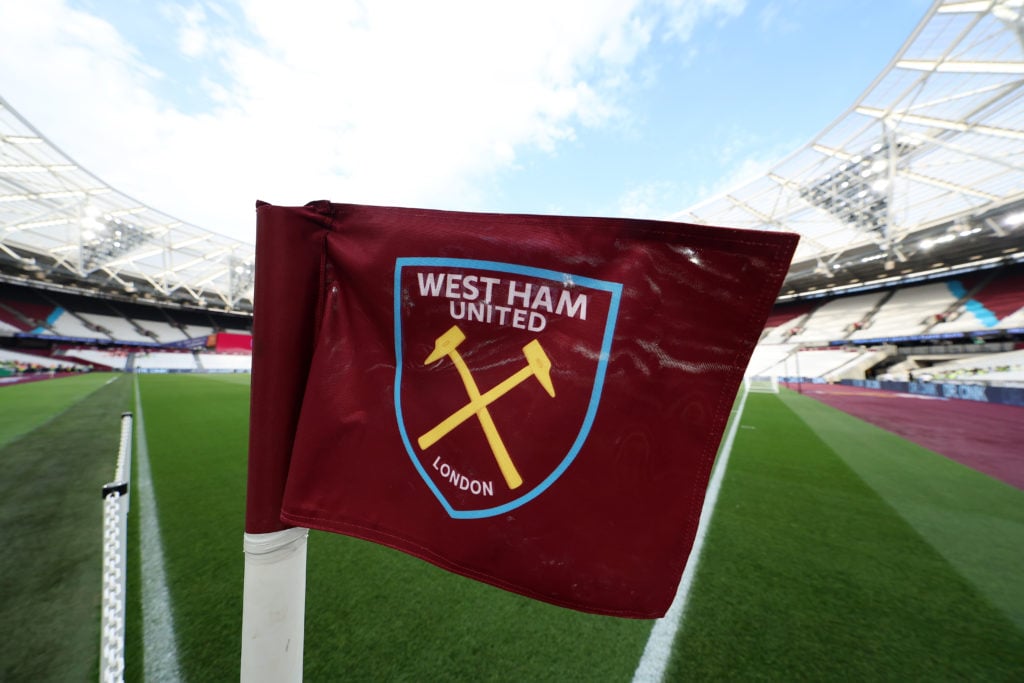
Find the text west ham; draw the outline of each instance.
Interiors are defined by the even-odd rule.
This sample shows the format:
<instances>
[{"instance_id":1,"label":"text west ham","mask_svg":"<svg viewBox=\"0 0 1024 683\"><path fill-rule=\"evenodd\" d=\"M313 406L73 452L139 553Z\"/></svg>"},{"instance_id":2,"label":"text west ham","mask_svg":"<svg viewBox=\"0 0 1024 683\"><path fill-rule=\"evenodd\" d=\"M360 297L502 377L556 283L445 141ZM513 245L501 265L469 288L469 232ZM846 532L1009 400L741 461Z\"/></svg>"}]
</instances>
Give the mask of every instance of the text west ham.
<instances>
[{"instance_id":1,"label":"text west ham","mask_svg":"<svg viewBox=\"0 0 1024 683\"><path fill-rule=\"evenodd\" d=\"M549 286L484 276L449 273L417 273L420 296L445 297L450 300L449 308L452 319L463 319L538 331L543 330L547 320L544 313L587 320L587 295L581 292L574 294L570 289L560 289L554 294Z\"/></svg>"}]
</instances>

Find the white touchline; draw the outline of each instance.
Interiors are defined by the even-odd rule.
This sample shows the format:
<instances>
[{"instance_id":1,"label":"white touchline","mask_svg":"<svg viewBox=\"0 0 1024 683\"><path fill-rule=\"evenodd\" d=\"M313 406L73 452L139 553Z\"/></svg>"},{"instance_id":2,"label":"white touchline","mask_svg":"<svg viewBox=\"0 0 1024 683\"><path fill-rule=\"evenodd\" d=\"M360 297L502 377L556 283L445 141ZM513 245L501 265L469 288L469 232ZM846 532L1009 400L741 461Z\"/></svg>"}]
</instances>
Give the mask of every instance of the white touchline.
<instances>
[{"instance_id":1,"label":"white touchline","mask_svg":"<svg viewBox=\"0 0 1024 683\"><path fill-rule=\"evenodd\" d=\"M140 543L144 662L144 679L148 681L181 681L171 606L164 565L163 551L149 461L143 413L137 375L135 381L135 417L138 465L136 491L140 514Z\"/></svg>"},{"instance_id":2,"label":"white touchline","mask_svg":"<svg viewBox=\"0 0 1024 683\"><path fill-rule=\"evenodd\" d=\"M665 616L655 622L641 658L633 677L633 683L660 683L663 679L677 633L683 618L704 542L724 476L737 430L741 420L747 394L744 386L736 412L710 479L689 560L685 568L673 602Z\"/></svg>"}]
</instances>

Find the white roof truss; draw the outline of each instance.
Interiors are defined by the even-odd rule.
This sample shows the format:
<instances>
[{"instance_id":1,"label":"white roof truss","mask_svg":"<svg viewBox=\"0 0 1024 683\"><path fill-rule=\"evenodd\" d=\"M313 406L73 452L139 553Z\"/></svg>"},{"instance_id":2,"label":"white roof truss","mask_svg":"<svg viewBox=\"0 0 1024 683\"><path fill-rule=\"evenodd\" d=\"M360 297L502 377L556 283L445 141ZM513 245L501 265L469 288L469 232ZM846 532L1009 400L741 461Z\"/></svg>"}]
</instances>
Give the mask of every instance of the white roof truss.
<instances>
[{"instance_id":1,"label":"white roof truss","mask_svg":"<svg viewBox=\"0 0 1024 683\"><path fill-rule=\"evenodd\" d=\"M900 261L918 231L939 226L979 226L997 236L1012 228L990 218L998 210L1019 211L1024 195L1024 0L994 0L959 2L938 0L882 73L845 113L807 144L773 166L762 178L758 178L671 216L680 221L753 229L794 231L802 235L794 263L830 264L841 262L845 255L874 244L890 259Z\"/></svg>"}]
</instances>

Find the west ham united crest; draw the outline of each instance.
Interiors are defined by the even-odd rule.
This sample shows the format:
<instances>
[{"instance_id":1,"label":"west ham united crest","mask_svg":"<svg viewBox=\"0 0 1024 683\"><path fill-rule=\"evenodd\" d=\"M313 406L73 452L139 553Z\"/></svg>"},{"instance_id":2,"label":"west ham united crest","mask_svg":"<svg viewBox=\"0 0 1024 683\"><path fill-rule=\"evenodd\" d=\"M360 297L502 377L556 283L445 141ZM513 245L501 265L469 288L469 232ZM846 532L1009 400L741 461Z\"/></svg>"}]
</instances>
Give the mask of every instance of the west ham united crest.
<instances>
[{"instance_id":1,"label":"west ham united crest","mask_svg":"<svg viewBox=\"0 0 1024 683\"><path fill-rule=\"evenodd\" d=\"M622 288L621 284L511 263L441 258L399 258L395 266L395 335L396 357L395 407L398 427L412 463L445 510L452 518L481 518L501 514L534 500L569 471L597 418Z\"/></svg>"}]
</instances>

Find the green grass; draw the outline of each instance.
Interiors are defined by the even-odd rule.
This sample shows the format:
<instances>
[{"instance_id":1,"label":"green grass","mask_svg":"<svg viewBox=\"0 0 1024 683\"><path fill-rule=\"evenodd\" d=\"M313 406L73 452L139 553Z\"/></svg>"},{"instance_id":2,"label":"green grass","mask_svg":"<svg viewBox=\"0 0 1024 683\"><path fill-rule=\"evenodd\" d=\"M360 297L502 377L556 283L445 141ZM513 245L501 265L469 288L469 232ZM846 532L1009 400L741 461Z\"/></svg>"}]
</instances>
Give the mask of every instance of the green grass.
<instances>
[{"instance_id":1,"label":"green grass","mask_svg":"<svg viewBox=\"0 0 1024 683\"><path fill-rule=\"evenodd\" d=\"M7 426L6 434L16 433L11 415L24 415L29 427L0 447L3 475L0 479L0 526L3 530L3 549L0 560L0 681L65 681L96 680L98 672L102 508L101 487L113 478L119 442L121 413L128 409L129 381L125 379L106 384L111 375L93 375L0 388L0 412Z\"/></svg>"},{"instance_id":2,"label":"green grass","mask_svg":"<svg viewBox=\"0 0 1024 683\"><path fill-rule=\"evenodd\" d=\"M583 614L540 603L456 576L394 551L340 536L311 535L307 605L305 672L308 681L336 681L341 671L352 680L558 681L623 681L631 678L650 629L650 622L627 620Z\"/></svg>"},{"instance_id":3,"label":"green grass","mask_svg":"<svg viewBox=\"0 0 1024 683\"><path fill-rule=\"evenodd\" d=\"M94 373L84 375L68 377L53 381L39 381L0 387L0 439L0 447L22 435L30 432L82 399L110 379L113 375L106 373Z\"/></svg>"},{"instance_id":4,"label":"green grass","mask_svg":"<svg viewBox=\"0 0 1024 683\"><path fill-rule=\"evenodd\" d=\"M586 615L545 605L455 576L393 550L336 535L312 533L309 546L305 643L305 680L357 680L624 680L630 678L650 627L649 623ZM242 561L248 386L215 377L164 376L142 376L141 384L150 456L183 671L190 680L236 680L240 653ZM142 672L137 654L128 674Z\"/></svg>"},{"instance_id":5,"label":"green grass","mask_svg":"<svg viewBox=\"0 0 1024 683\"><path fill-rule=\"evenodd\" d=\"M1024 634L1016 616L1024 603L1020 569L1024 564L1024 493L802 396L787 394L750 396L667 680L877 680L1023 680ZM307 579L305 680L629 681L651 630L648 622L593 616L549 606L458 577L401 553L343 536L314 532L310 537ZM0 556L0 626L5 634L0 680L94 680L98 646L100 485L112 476L120 411L130 408L130 377L87 394L86 382L76 395L64 381L40 382L31 424L0 448L6 475L0 482L0 522L12 551ZM242 551L248 416L247 375L148 375L140 383L181 668L187 681L237 680L240 654ZM130 522L130 551L127 680L144 680L137 501ZM8 394L0 388L0 411L21 410L22 394Z\"/></svg>"},{"instance_id":6,"label":"green grass","mask_svg":"<svg viewBox=\"0 0 1024 683\"><path fill-rule=\"evenodd\" d=\"M845 462L817 432L840 429L835 447L853 446L852 434L866 435L847 457L871 457L876 463L917 457L922 468L935 455L881 430L872 431L862 422L804 398L751 395L746 408L670 671L670 680L738 679L891 680L1020 680L1024 675L1024 636L1001 607L993 604ZM1019 516L1024 494L1005 495L1005 485L991 480L966 494L962 504L985 507L992 516ZM998 503L985 502L985 491L1001 493ZM794 402L813 419L807 421L790 407ZM1016 511L1002 506L1007 497L1017 499ZM995 527L986 534L994 542L1001 532ZM1019 577L1019 567L1004 569Z\"/></svg>"},{"instance_id":7,"label":"green grass","mask_svg":"<svg viewBox=\"0 0 1024 683\"><path fill-rule=\"evenodd\" d=\"M145 375L139 378L154 490L157 502L167 578L172 600L179 658L186 680L234 681L238 677L241 620L242 542L247 455L248 383L226 381L221 376ZM142 633L136 627L130 639L128 679L142 680L143 658L138 656Z\"/></svg>"},{"instance_id":8,"label":"green grass","mask_svg":"<svg viewBox=\"0 0 1024 683\"><path fill-rule=\"evenodd\" d=\"M1012 486L809 398L787 391L781 398L806 423L812 425L825 444L877 493L961 574L1007 615L1019 629L1024 630L1024 583L1019 575L1024 565L1024 492Z\"/></svg>"}]
</instances>

